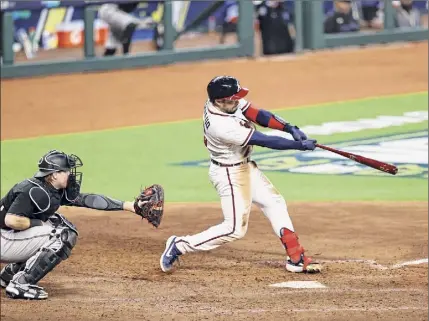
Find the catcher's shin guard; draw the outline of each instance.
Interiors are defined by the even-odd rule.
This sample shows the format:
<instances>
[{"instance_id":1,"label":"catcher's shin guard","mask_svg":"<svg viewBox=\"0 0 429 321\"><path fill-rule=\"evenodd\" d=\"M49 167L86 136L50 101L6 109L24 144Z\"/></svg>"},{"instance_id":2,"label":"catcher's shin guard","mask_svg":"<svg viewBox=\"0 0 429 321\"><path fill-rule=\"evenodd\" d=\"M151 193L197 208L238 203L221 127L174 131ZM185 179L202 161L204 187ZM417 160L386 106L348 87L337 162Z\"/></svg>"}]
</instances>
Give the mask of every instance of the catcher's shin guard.
<instances>
[{"instance_id":1,"label":"catcher's shin guard","mask_svg":"<svg viewBox=\"0 0 429 321\"><path fill-rule=\"evenodd\" d=\"M57 266L61 261L65 260L70 256L72 248L74 247L77 241L77 236L76 232L68 228L63 228L55 230L52 243L42 248L26 262L25 269L21 272L17 273L13 279L16 283L23 284L36 284L45 276Z\"/></svg>"},{"instance_id":2,"label":"catcher's shin guard","mask_svg":"<svg viewBox=\"0 0 429 321\"><path fill-rule=\"evenodd\" d=\"M295 272L299 273L301 272L316 273L321 272L321 267L319 263L313 262L310 257L305 256L305 252L304 248L300 245L298 235L297 237L296 233L286 228L282 228L280 233L281 235L281 241L285 248L288 258L286 264L286 269L291 272Z\"/></svg>"}]
</instances>

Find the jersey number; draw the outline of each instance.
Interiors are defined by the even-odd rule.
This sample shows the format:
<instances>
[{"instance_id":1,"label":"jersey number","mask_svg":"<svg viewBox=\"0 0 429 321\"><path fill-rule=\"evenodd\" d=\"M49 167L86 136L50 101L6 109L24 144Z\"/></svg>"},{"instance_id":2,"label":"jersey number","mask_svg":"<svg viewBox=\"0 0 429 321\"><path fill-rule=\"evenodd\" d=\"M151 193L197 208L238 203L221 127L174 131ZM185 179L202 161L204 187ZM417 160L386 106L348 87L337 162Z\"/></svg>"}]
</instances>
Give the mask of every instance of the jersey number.
<instances>
[{"instance_id":1,"label":"jersey number","mask_svg":"<svg viewBox=\"0 0 429 321\"><path fill-rule=\"evenodd\" d=\"M207 131L210 126L210 123L207 112L207 108L205 108L204 113L204 127Z\"/></svg>"}]
</instances>

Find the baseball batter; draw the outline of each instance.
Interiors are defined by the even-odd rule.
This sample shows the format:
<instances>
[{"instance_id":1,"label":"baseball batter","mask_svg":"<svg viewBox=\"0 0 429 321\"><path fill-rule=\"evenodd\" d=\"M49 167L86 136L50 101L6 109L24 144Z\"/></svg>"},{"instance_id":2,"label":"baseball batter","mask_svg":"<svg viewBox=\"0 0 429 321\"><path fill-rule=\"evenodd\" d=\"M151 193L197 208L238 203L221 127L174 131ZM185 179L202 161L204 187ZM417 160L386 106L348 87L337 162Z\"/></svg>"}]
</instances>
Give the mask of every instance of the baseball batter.
<instances>
[{"instance_id":1,"label":"baseball batter","mask_svg":"<svg viewBox=\"0 0 429 321\"><path fill-rule=\"evenodd\" d=\"M58 150L51 150L39 160L38 171L34 176L15 185L0 202L1 254L1 263L8 263L0 273L1 286L6 288L6 293L10 298L39 300L48 298L48 293L41 287L36 285L41 279L61 262L69 257L78 239L78 231L75 225L70 222L62 215L57 213L58 208L62 205L84 207L98 210L111 211L129 211L137 214L156 227L160 224L163 212L164 196L163 188L158 185L153 185L144 190L134 201L121 201L97 194L79 193L83 174L76 169L83 165L81 159L75 155L68 155Z\"/></svg>"},{"instance_id":2,"label":"baseball batter","mask_svg":"<svg viewBox=\"0 0 429 321\"><path fill-rule=\"evenodd\" d=\"M316 273L321 271L321 265L312 261L310 257L306 256L291 221L285 200L251 159L252 149L254 145L280 150L294 149L303 151L315 149L316 140L310 139L297 127L285 122L280 118L265 110L259 109L244 99L249 90L241 87L237 79L226 76L220 76L211 80L207 87L208 99L205 105L203 114L204 142L210 154L211 160L209 172L210 179L220 198L224 219L222 223L198 234L185 236L172 236L167 240L165 249L160 259L160 264L162 271L167 272L172 270L175 261L183 254L198 251L206 251L214 249L225 243L240 239L246 234L252 202L257 204L271 223L274 232L280 240L286 251L286 270L292 272L303 272ZM256 130L253 123L290 133L295 140L290 140L277 136L268 136Z\"/></svg>"}]
</instances>

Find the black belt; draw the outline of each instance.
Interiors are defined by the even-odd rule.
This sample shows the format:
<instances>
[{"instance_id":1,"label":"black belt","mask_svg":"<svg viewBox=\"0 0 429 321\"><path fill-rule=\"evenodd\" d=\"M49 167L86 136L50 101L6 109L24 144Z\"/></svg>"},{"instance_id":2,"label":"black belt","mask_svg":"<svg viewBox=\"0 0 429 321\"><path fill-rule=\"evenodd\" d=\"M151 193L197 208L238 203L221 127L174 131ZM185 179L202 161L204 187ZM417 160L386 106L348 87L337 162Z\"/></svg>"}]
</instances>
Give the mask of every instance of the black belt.
<instances>
[{"instance_id":1,"label":"black belt","mask_svg":"<svg viewBox=\"0 0 429 321\"><path fill-rule=\"evenodd\" d=\"M234 167L238 166L243 165L249 162L250 160L248 157L247 159L239 163L231 164L226 164L220 163L212 159L211 160L212 163L218 166L223 167Z\"/></svg>"}]
</instances>

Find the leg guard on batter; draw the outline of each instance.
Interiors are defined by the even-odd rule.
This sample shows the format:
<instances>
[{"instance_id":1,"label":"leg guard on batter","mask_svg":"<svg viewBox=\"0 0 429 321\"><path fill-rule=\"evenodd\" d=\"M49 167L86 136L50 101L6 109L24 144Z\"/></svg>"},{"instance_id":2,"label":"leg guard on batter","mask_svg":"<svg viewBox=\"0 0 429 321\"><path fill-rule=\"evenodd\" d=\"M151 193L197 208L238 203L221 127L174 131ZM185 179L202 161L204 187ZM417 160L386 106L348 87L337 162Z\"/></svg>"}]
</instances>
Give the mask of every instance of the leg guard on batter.
<instances>
[{"instance_id":1,"label":"leg guard on batter","mask_svg":"<svg viewBox=\"0 0 429 321\"><path fill-rule=\"evenodd\" d=\"M286 269L291 272L300 272L317 273L321 272L322 267L319 263L313 262L311 258L306 256L304 248L300 245L298 235L297 237L296 233L286 228L282 228L280 232L281 237L280 239L286 250L287 256L289 257L286 262Z\"/></svg>"},{"instance_id":2,"label":"leg guard on batter","mask_svg":"<svg viewBox=\"0 0 429 321\"><path fill-rule=\"evenodd\" d=\"M300 261L304 251L303 247L300 245L298 236L292 231L286 228L282 228L280 232L281 237L281 241L284 246L286 250L287 255L289 256L292 262L296 263Z\"/></svg>"},{"instance_id":3,"label":"leg guard on batter","mask_svg":"<svg viewBox=\"0 0 429 321\"><path fill-rule=\"evenodd\" d=\"M53 235L50 243L46 247L42 247L36 254L27 261L24 271L17 273L13 279L16 282L23 284L35 284L41 280L45 276L56 266L63 260L65 260L70 256L71 252L77 241L77 233L69 228L68 227L62 228L62 227L53 231Z\"/></svg>"}]
</instances>

